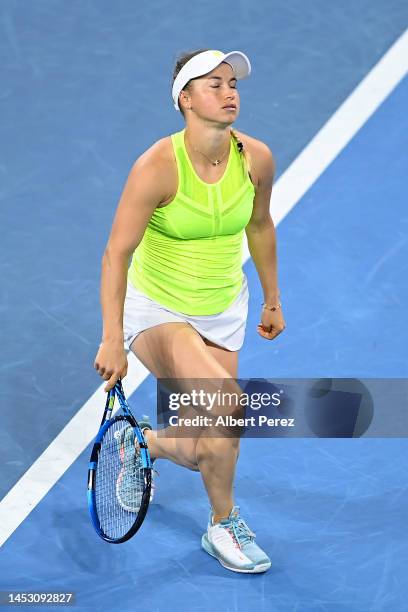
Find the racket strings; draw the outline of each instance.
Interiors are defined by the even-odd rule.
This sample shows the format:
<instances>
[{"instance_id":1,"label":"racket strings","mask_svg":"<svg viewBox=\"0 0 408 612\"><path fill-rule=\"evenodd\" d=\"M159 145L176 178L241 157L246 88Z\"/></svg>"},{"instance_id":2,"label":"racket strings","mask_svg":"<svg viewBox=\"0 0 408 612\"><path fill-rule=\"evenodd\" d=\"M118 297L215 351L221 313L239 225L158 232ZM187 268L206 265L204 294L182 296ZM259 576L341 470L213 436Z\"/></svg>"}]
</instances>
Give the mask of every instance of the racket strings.
<instances>
[{"instance_id":1,"label":"racket strings","mask_svg":"<svg viewBox=\"0 0 408 612\"><path fill-rule=\"evenodd\" d=\"M115 539L122 537L129 531L135 522L146 486L146 479L140 456L140 450L134 435L133 429L126 420L113 421L111 426L107 429L101 443L96 474L95 500L97 512L101 528L108 537Z\"/></svg>"}]
</instances>

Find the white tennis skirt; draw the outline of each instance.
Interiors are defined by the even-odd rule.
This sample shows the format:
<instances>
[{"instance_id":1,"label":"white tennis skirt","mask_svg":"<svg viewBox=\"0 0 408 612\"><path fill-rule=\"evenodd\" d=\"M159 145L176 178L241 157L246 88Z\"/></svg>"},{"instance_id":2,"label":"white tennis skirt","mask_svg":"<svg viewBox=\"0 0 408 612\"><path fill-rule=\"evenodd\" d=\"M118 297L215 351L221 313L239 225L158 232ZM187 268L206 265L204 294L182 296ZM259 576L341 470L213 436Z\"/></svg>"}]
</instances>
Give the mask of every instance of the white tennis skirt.
<instances>
[{"instance_id":1,"label":"white tennis skirt","mask_svg":"<svg viewBox=\"0 0 408 612\"><path fill-rule=\"evenodd\" d=\"M125 345L129 348L135 338L143 331L156 325L168 322L186 322L191 324L200 335L222 347L234 352L240 349L244 341L245 332L248 309L248 302L249 296L247 278L243 272L243 280L240 292L231 305L223 312L210 315L188 315L169 309L155 301L140 291L128 280L124 306L123 324Z\"/></svg>"}]
</instances>

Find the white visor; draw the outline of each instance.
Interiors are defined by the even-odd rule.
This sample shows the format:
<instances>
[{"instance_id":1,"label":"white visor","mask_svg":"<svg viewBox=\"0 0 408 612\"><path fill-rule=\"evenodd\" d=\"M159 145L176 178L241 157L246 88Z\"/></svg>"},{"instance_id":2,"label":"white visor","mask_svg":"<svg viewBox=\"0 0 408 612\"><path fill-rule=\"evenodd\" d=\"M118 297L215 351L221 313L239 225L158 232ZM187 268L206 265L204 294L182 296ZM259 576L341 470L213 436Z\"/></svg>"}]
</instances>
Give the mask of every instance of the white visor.
<instances>
[{"instance_id":1,"label":"white visor","mask_svg":"<svg viewBox=\"0 0 408 612\"><path fill-rule=\"evenodd\" d=\"M238 80L248 77L251 72L251 65L247 56L243 53L239 51L233 51L225 54L217 50L209 50L192 57L180 70L174 82L172 89L172 95L175 109L180 110L178 102L179 95L184 86L192 79L207 74L215 68L222 62L228 63L232 68L235 76Z\"/></svg>"}]
</instances>

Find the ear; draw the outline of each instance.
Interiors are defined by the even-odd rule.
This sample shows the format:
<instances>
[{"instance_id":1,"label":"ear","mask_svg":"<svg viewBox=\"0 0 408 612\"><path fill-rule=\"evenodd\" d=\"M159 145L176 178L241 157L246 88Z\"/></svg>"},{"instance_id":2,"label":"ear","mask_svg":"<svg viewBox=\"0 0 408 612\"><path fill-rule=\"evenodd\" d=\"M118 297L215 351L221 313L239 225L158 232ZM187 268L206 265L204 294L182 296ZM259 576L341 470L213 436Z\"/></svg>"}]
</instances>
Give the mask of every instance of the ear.
<instances>
[{"instance_id":1,"label":"ear","mask_svg":"<svg viewBox=\"0 0 408 612\"><path fill-rule=\"evenodd\" d=\"M191 98L189 92L186 90L181 90L179 97L179 106L183 108L183 110L189 109L191 106Z\"/></svg>"}]
</instances>

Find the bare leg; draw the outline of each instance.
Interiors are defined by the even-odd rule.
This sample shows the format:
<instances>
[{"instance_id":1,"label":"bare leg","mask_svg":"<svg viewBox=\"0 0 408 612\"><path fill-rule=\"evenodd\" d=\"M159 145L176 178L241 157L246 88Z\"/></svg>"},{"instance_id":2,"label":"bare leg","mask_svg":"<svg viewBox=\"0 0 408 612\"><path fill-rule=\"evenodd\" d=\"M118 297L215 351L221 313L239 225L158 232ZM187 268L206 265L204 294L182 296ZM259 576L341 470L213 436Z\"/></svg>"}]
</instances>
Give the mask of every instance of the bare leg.
<instances>
[{"instance_id":1,"label":"bare leg","mask_svg":"<svg viewBox=\"0 0 408 612\"><path fill-rule=\"evenodd\" d=\"M196 440L188 440L183 438L183 443L177 442L177 438L158 436L158 432L155 430L150 430L146 429L144 433L149 448L149 452L152 459L157 458L167 459L177 464L187 468L193 471L200 471L197 462L191 460L193 450L196 444Z\"/></svg>"},{"instance_id":2,"label":"bare leg","mask_svg":"<svg viewBox=\"0 0 408 612\"><path fill-rule=\"evenodd\" d=\"M237 374L238 353L227 351L203 339L188 323L165 323L146 330L139 335L132 344L131 349L145 366L158 378L211 378L218 379L235 378ZM146 438L153 457L165 458L195 471L200 471L211 505L216 515L226 516L234 504L233 495L233 484L235 473L235 467L239 452L239 438L202 437L198 438L169 438L158 436L156 431L146 431Z\"/></svg>"},{"instance_id":3,"label":"bare leg","mask_svg":"<svg viewBox=\"0 0 408 612\"><path fill-rule=\"evenodd\" d=\"M196 449L197 462L201 473L214 514L214 522L228 516L234 504L233 486L235 474L235 468L239 453L239 439L233 439L213 437L206 437L202 436L198 441Z\"/></svg>"}]
</instances>

